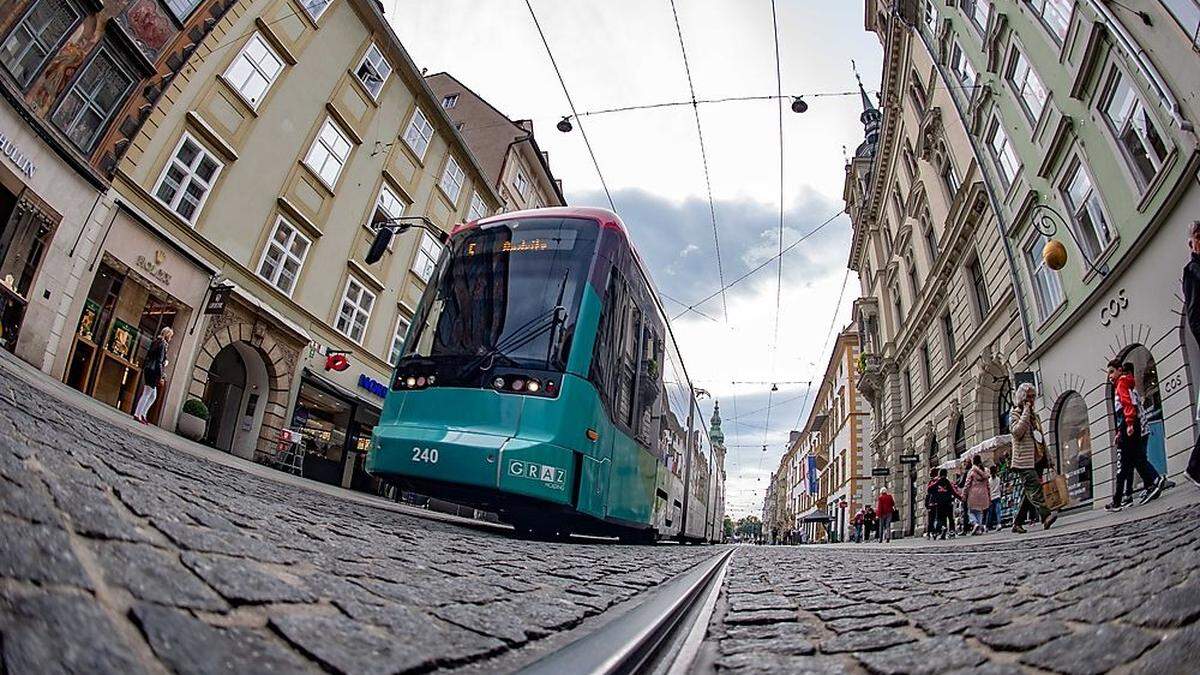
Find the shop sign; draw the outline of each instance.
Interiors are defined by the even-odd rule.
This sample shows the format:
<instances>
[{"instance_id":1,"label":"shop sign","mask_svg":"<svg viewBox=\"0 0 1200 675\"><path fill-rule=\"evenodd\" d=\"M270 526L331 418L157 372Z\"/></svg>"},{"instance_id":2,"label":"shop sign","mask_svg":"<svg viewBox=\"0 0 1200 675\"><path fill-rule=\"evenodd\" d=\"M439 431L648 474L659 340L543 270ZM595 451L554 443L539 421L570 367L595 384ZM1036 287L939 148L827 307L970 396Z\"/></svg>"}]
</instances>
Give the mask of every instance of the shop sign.
<instances>
[{"instance_id":1,"label":"shop sign","mask_svg":"<svg viewBox=\"0 0 1200 675\"><path fill-rule=\"evenodd\" d=\"M347 355L351 352L341 351L337 351L329 350L326 355L326 359L324 367L326 371L343 372L349 368L350 362Z\"/></svg>"},{"instance_id":2,"label":"shop sign","mask_svg":"<svg viewBox=\"0 0 1200 675\"><path fill-rule=\"evenodd\" d=\"M5 131L0 130L0 153L9 158L23 175L32 179L36 170L36 166L31 159L21 150L16 145L9 137Z\"/></svg>"},{"instance_id":3,"label":"shop sign","mask_svg":"<svg viewBox=\"0 0 1200 675\"><path fill-rule=\"evenodd\" d=\"M223 315L229 297L233 290L232 286L221 285L216 287L211 288L204 308L204 315Z\"/></svg>"},{"instance_id":4,"label":"shop sign","mask_svg":"<svg viewBox=\"0 0 1200 675\"><path fill-rule=\"evenodd\" d=\"M166 258L166 253L161 250L156 250L152 261L143 255L138 255L135 261L136 266L145 272L164 286L169 286L171 279L171 274L161 267L162 263Z\"/></svg>"},{"instance_id":5,"label":"shop sign","mask_svg":"<svg viewBox=\"0 0 1200 675\"><path fill-rule=\"evenodd\" d=\"M872 476L890 476L890 467L877 467L872 469Z\"/></svg>"},{"instance_id":6,"label":"shop sign","mask_svg":"<svg viewBox=\"0 0 1200 675\"><path fill-rule=\"evenodd\" d=\"M1112 323L1113 319L1117 318L1124 309L1128 308L1130 303L1124 288L1120 288L1114 297L1109 299L1107 303L1101 307L1099 314L1100 318L1099 322L1102 326L1107 327Z\"/></svg>"},{"instance_id":7,"label":"shop sign","mask_svg":"<svg viewBox=\"0 0 1200 675\"><path fill-rule=\"evenodd\" d=\"M903 464L919 464L919 458L917 454L913 453L914 454L901 454L899 457L899 462Z\"/></svg>"},{"instance_id":8,"label":"shop sign","mask_svg":"<svg viewBox=\"0 0 1200 675\"><path fill-rule=\"evenodd\" d=\"M360 374L357 382L358 386L381 398L385 398L387 394L388 388L383 384L365 374Z\"/></svg>"}]
</instances>

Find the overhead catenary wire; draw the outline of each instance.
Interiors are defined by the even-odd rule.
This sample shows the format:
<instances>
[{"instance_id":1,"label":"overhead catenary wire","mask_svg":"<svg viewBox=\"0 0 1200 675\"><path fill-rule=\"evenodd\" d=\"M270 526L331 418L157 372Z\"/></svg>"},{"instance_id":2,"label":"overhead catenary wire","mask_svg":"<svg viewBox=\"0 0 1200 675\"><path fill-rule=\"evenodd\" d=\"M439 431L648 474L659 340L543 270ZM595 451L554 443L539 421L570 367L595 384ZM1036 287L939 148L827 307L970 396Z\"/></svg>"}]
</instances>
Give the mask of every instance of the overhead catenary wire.
<instances>
[{"instance_id":1,"label":"overhead catenary wire","mask_svg":"<svg viewBox=\"0 0 1200 675\"><path fill-rule=\"evenodd\" d=\"M619 113L696 105L704 105L737 102L754 102L771 101L777 99L794 99L802 96L806 98L837 97L848 97L861 95L858 90L851 91L823 92L813 92L794 95L771 94L767 95L741 96L733 96L703 99L659 102L644 104L640 104L587 111L570 116L573 120L581 117L605 115Z\"/></svg>"},{"instance_id":2,"label":"overhead catenary wire","mask_svg":"<svg viewBox=\"0 0 1200 675\"><path fill-rule=\"evenodd\" d=\"M576 108L562 74L530 0L525 0L525 3L553 68L559 81L565 97L573 115L576 116ZM579 129L585 145L601 183L611 209L615 211L616 207L583 124L578 119Z\"/></svg>"}]
</instances>

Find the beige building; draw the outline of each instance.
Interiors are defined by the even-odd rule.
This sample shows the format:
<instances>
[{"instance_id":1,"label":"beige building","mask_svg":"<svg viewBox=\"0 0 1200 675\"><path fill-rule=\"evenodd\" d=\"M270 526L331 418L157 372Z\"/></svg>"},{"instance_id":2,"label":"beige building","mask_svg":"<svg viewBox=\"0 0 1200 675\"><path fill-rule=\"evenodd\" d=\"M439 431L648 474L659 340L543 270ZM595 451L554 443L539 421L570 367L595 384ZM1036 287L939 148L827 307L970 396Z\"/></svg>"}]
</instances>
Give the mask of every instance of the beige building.
<instances>
[{"instance_id":1,"label":"beige building","mask_svg":"<svg viewBox=\"0 0 1200 675\"><path fill-rule=\"evenodd\" d=\"M854 226L849 265L860 276L861 296L854 305L865 366L856 384L872 405L871 446L875 466L890 470L875 482L892 490L898 509L895 535L924 532L923 488L937 466L966 452L971 446L1007 432L1013 377L1020 372L1027 349L1012 280L1013 253L1002 234L997 209L955 97L964 94L962 83L945 78L946 46L924 41L915 28L880 2L866 0L866 22L884 47L881 114L863 92L866 138L847 167L844 197Z\"/></svg>"},{"instance_id":2,"label":"beige building","mask_svg":"<svg viewBox=\"0 0 1200 675\"><path fill-rule=\"evenodd\" d=\"M503 202L503 210L510 211L565 205L561 181L555 178L550 168L548 154L540 148L535 137L531 120L511 120L481 97L448 73L438 73L425 78L444 110L465 141Z\"/></svg>"},{"instance_id":3,"label":"beige building","mask_svg":"<svg viewBox=\"0 0 1200 675\"><path fill-rule=\"evenodd\" d=\"M172 429L182 402L189 397L205 401L211 414L205 442L240 456L278 464L309 477L344 486L370 487L360 464L389 383L390 368L441 248L436 238L416 228L397 238L381 263L369 267L362 261L373 235L369 222L380 217L425 216L445 232L474 212L494 212L502 202L374 2L360 0L239 0L215 25L151 111L116 170L112 185L120 208L94 257L90 289L75 301L72 354L79 354L83 329L102 317L128 332L175 328L159 423ZM104 384L122 391L130 386L126 376Z\"/></svg>"}]
</instances>

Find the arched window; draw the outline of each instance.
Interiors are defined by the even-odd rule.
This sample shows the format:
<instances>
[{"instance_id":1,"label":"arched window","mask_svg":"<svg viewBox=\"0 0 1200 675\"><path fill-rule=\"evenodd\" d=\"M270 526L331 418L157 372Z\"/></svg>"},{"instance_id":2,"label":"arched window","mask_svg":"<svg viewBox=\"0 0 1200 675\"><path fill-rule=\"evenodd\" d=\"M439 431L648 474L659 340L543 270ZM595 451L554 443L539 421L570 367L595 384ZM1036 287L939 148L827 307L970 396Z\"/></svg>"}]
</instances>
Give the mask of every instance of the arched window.
<instances>
[{"instance_id":1,"label":"arched window","mask_svg":"<svg viewBox=\"0 0 1200 675\"><path fill-rule=\"evenodd\" d=\"M996 407L997 434L1007 434L1011 433L1010 426L1010 416L1013 404L1012 402L1013 394L1011 383L1008 377L1004 377L1000 382L997 390Z\"/></svg>"},{"instance_id":2,"label":"arched window","mask_svg":"<svg viewBox=\"0 0 1200 675\"><path fill-rule=\"evenodd\" d=\"M936 438L930 440L928 451L928 460L930 468L936 467L938 463L939 450Z\"/></svg>"},{"instance_id":3,"label":"arched window","mask_svg":"<svg viewBox=\"0 0 1200 675\"><path fill-rule=\"evenodd\" d=\"M1092 454L1087 404L1079 392L1069 391L1061 399L1054 422L1056 444L1057 464L1060 472L1066 476L1070 498L1069 507L1091 500L1093 495L1092 474Z\"/></svg>"},{"instance_id":4,"label":"arched window","mask_svg":"<svg viewBox=\"0 0 1200 675\"><path fill-rule=\"evenodd\" d=\"M953 446L955 457L960 458L964 455L967 449L966 444L965 426L963 421L963 417L960 415L955 423L953 441Z\"/></svg>"}]
</instances>

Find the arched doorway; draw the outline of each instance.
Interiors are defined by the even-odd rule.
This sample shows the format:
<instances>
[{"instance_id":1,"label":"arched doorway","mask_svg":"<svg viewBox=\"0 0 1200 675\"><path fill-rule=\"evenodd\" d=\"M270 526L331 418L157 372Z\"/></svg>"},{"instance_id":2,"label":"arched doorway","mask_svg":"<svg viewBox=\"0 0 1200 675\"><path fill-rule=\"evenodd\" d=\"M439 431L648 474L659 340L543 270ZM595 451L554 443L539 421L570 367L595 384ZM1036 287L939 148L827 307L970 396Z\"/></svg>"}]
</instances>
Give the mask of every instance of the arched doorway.
<instances>
[{"instance_id":1,"label":"arched doorway","mask_svg":"<svg viewBox=\"0 0 1200 675\"><path fill-rule=\"evenodd\" d=\"M220 350L210 366L204 400L210 411L210 419L204 443L244 458L253 459L258 441L269 384L266 363L258 350L245 342L237 341L227 345Z\"/></svg>"},{"instance_id":2,"label":"arched doorway","mask_svg":"<svg viewBox=\"0 0 1200 675\"><path fill-rule=\"evenodd\" d=\"M1150 462L1159 473L1165 475L1167 468L1164 423L1156 362L1150 350L1141 344L1135 344L1125 349L1120 358L1123 363L1129 363L1133 365L1137 391L1141 397L1146 416L1146 427L1149 434L1147 445L1147 455ZM1109 386L1109 411L1113 408L1115 394L1113 387Z\"/></svg>"},{"instance_id":3,"label":"arched doorway","mask_svg":"<svg viewBox=\"0 0 1200 675\"><path fill-rule=\"evenodd\" d=\"M1011 434L1010 419L1011 413L1013 406L1013 391L1010 379L1006 376L1001 379L997 390L996 407L996 421L997 435L1006 434Z\"/></svg>"},{"instance_id":4,"label":"arched doorway","mask_svg":"<svg viewBox=\"0 0 1200 675\"><path fill-rule=\"evenodd\" d=\"M955 458L961 458L966 452L967 446L964 421L961 415L957 419L954 426L953 445L953 449Z\"/></svg>"},{"instance_id":5,"label":"arched doorway","mask_svg":"<svg viewBox=\"0 0 1200 675\"><path fill-rule=\"evenodd\" d=\"M1067 480L1070 497L1069 507L1073 507L1091 501L1093 497L1092 468L1092 452L1087 405L1082 395L1075 391L1067 391L1060 399L1054 419L1054 424L1057 466Z\"/></svg>"}]
</instances>

